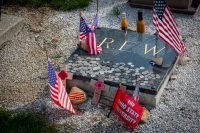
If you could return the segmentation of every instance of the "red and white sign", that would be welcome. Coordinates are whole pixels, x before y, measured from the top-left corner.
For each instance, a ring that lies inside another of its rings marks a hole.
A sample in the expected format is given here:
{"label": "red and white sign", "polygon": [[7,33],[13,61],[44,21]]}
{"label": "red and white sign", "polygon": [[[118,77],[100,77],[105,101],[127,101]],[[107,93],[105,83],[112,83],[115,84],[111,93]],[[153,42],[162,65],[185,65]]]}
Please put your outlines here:
{"label": "red and white sign", "polygon": [[134,129],[139,123],[142,117],[144,111],[142,107],[141,108],[140,104],[135,101],[133,97],[129,95],[125,92],[119,88],[117,92],[112,106],[116,113],[129,127]]}

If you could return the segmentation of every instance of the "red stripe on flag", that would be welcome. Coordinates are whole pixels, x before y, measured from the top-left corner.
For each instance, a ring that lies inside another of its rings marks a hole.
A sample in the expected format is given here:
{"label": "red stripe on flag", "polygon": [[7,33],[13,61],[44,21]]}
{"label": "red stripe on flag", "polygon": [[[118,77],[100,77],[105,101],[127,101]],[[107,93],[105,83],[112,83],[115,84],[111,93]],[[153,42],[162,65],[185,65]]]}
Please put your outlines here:
{"label": "red stripe on flag", "polygon": [[81,32],[79,36],[79,41],[81,42],[84,38],[85,40],[85,36],[84,33]]}
{"label": "red stripe on flag", "polygon": [[61,79],[57,76],[56,75],[57,80],[56,83],[55,88],[51,86],[50,85],[50,90],[51,98],[54,102],[55,103],[60,106],[74,113],[75,114],[77,114],[74,109],[69,98],[64,86],[63,85]]}
{"label": "red stripe on flag", "polygon": [[177,27],[177,23],[176,23],[168,6],[165,9],[164,14],[163,12],[162,20],[158,19],[158,17],[156,13],[155,9],[153,9],[153,24],[156,28],[156,30],[160,38],[172,48],[182,57],[182,56],[186,49],[181,39],[181,37]]}
{"label": "red stripe on flag", "polygon": [[58,89],[56,88],[55,88],[51,86],[50,87],[50,92],[52,101],[59,106],[61,106],[58,99],[58,93],[57,92],[59,91],[55,91]]}
{"label": "red stripe on flag", "polygon": [[94,32],[90,32],[88,33],[87,33],[86,37],[86,41],[88,48],[88,54],[97,54],[101,52],[102,50],[103,49],[100,50],[97,45],[96,40],[96,38]]}
{"label": "red stripe on flag", "polygon": [[96,37],[93,31],[92,36],[94,37],[92,37],[94,45],[93,46],[94,54],[97,54],[97,46]]}
{"label": "red stripe on flag", "polygon": [[167,27],[168,25],[167,29],[168,27],[169,33],[170,33],[172,38],[176,41],[177,45],[179,45],[180,40],[180,36],[178,32],[177,33],[177,28],[174,28],[174,25],[169,25],[173,23],[169,23],[172,22],[166,19],[168,18],[164,17],[163,18],[163,22]]}

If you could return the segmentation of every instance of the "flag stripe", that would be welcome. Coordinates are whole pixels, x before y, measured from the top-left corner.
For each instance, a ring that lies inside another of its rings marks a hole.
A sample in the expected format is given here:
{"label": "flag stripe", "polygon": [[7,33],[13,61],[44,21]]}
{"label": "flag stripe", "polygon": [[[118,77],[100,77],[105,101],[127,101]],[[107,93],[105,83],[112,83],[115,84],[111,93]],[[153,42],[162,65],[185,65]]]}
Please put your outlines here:
{"label": "flag stripe", "polygon": [[167,7],[166,6],[167,9],[165,13],[166,15],[164,17],[169,25],[170,25],[170,28],[172,28],[174,32],[175,32],[178,37],[180,33],[179,32],[177,28],[177,25],[175,21],[173,20],[175,20],[172,16],[172,14],[168,11],[171,10]]}
{"label": "flag stripe", "polygon": [[[177,36],[173,30],[172,32],[172,29],[170,25],[169,26],[169,22],[167,22],[167,21],[164,17],[163,20],[163,24],[165,25],[162,25],[162,23],[160,24],[162,28],[163,27],[165,28],[161,30],[166,32],[163,32],[167,34],[165,35],[171,36],[169,37],[173,39],[171,40],[175,41],[173,42],[178,44],[178,40]],[[166,25],[165,27],[163,26]]]}
{"label": "flag stripe", "polygon": [[[165,42],[166,40],[166,44],[167,43],[173,48],[176,50],[179,50],[177,51],[182,50],[177,46],[178,45],[180,45],[176,43],[178,42],[174,42],[176,41],[174,40],[173,39],[168,33],[162,31],[164,30],[161,30],[161,31],[159,32],[163,34],[160,34],[160,38],[161,36],[164,40]],[[177,45],[174,45],[175,44],[177,44]]]}
{"label": "flag stripe", "polygon": [[[89,44],[90,52],[89,54],[93,54],[94,53],[94,49],[93,46],[95,46],[91,43],[93,42],[92,32],[90,32],[89,34],[88,32],[88,37],[89,35],[88,40]],[[94,41],[94,43],[95,43],[95,42]]]}
{"label": "flag stripe", "polygon": [[[175,41],[171,35],[169,33],[171,32],[167,32],[161,28],[159,29],[161,29],[160,32],[161,33],[160,36],[162,36],[163,39],[167,41],[166,42],[173,48],[176,48],[174,49],[179,51],[182,49],[179,48],[179,44],[180,43],[176,42]],[[174,45],[175,44],[177,45]]]}
{"label": "flag stripe", "polygon": [[169,30],[171,31],[169,33],[173,34],[171,36],[171,37],[175,37],[176,42],[177,40],[177,45],[179,45],[179,39],[180,41],[179,37],[179,33],[177,32],[177,28],[174,28],[174,25],[170,25],[171,24],[173,24],[169,22],[171,21],[173,20],[171,20],[169,21],[168,18],[169,17],[165,17],[163,18],[163,22],[165,25],[169,25],[168,31]]}
{"label": "flag stripe", "polygon": [[94,54],[97,54],[97,50],[96,47],[97,49],[96,37],[94,33],[92,34],[94,34],[92,40],[94,43],[93,48]]}
{"label": "flag stripe", "polygon": [[156,30],[158,34],[159,37],[172,48],[182,57],[186,49],[186,48],[183,43],[181,39],[181,36],[179,30],[178,32],[178,27],[176,22],[172,15],[172,14],[169,8],[165,2],[165,0],[154,0],[153,18],[153,24],[156,28]]}
{"label": "flag stripe", "polygon": [[52,97],[58,99],[58,95],[57,94],[52,92],[51,90],[50,92]]}
{"label": "flag stripe", "polygon": [[[170,33],[174,33],[169,31],[171,29],[169,28],[168,28],[164,25],[168,25],[166,22],[165,24],[159,23],[159,28],[160,26],[159,32],[163,34],[159,34],[163,37],[163,39],[167,38],[169,40],[166,40],[166,42],[171,44],[171,47],[174,48],[174,46],[176,47],[176,45],[172,46],[174,45],[173,44],[174,42],[174,44],[176,44],[178,43],[174,41],[177,41],[173,39],[174,37],[173,36],[175,35],[170,35]],[[166,21],[164,19],[163,17],[163,21]],[[173,42],[173,43],[172,43],[171,42]]]}
{"label": "flag stripe", "polygon": [[80,42],[84,39],[86,39],[86,42],[88,50],[88,54],[98,54],[102,52],[102,48],[99,47],[101,46],[98,46],[96,39],[96,37],[94,31],[96,29],[98,22],[98,14],[96,14],[94,21],[90,29],[89,27],[85,20],[81,17],[80,18],[80,30],[79,37]]}
{"label": "flag stripe", "polygon": [[[50,95],[52,96],[50,96],[53,102],[59,106],[60,106],[74,113],[75,114],[77,114],[74,109],[69,98],[64,86],[62,83],[61,79],[60,79],[51,65],[49,61],[48,63],[48,73],[50,85]],[[53,85],[55,86],[52,86]]]}
{"label": "flag stripe", "polygon": [[[163,30],[162,26],[163,27],[165,28],[167,26],[162,25],[162,23],[158,23],[161,25],[159,25],[160,27],[160,31],[159,29],[160,33],[163,33],[159,35],[162,36],[162,40],[163,38],[168,45],[169,43],[172,48],[175,48],[176,51],[180,51],[182,50],[179,48],[180,46],[178,42],[175,42],[174,43],[175,39],[173,39],[172,35],[171,37],[169,33],[171,32],[168,33],[168,30],[167,32]],[[165,18],[163,16],[163,22]],[[172,38],[172,40],[168,38]],[[168,39],[168,40],[166,39],[167,37]],[[176,36],[175,34],[174,36]],[[181,52],[177,52],[179,53]],[[174,45],[175,44],[177,45]]]}

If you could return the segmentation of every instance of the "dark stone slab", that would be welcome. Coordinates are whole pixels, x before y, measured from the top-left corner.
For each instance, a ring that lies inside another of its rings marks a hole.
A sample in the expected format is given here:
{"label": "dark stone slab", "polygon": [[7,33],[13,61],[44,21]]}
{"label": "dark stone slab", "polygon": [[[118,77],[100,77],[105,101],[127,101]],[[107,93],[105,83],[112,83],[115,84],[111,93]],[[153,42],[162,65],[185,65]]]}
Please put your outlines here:
{"label": "dark stone slab", "polygon": [[[79,48],[68,58],[66,62],[69,66],[69,70],[74,74],[74,79],[85,80],[90,81],[90,79],[97,79],[100,72],[104,74],[105,78],[104,83],[113,86],[118,86],[120,82],[130,90],[134,90],[135,86],[135,75],[139,73],[140,81],[141,79],[140,91],[148,94],[156,95],[164,81],[166,77],[171,70],[177,57],[176,53],[163,42],[162,40],[158,39],[158,43],[156,48],[156,36],[148,34],[141,34],[127,30],[127,34],[123,31],[115,29],[104,28],[100,28],[95,31],[98,44],[102,46],[103,52],[97,55],[88,55],[86,52]],[[149,62],[154,57],[163,57],[163,65],[160,67],[156,66],[152,66]],[[157,53],[155,52],[157,48]],[[132,62],[132,66],[130,65]]]}
{"label": "dark stone slab", "polygon": [[[191,5],[193,0],[181,0],[181,2],[179,1],[169,0],[165,0],[167,4],[170,8],[183,9],[188,9]],[[131,3],[135,3],[148,5],[152,5],[153,7],[154,1],[155,0],[147,0],[149,1],[145,0],[131,0]]]}
{"label": "dark stone slab", "polygon": [[[194,0],[184,0],[184,2],[181,2],[172,0],[167,0],[169,1],[166,1],[170,8],[171,12],[183,14],[193,15],[199,11],[200,9],[200,5],[198,1]],[[133,0],[128,2],[131,7],[150,9],[151,11],[153,8],[153,1],[141,0],[143,1],[137,0],[138,1],[139,2],[134,2],[132,1],[136,1],[136,0]],[[178,4],[176,3],[178,2]]]}

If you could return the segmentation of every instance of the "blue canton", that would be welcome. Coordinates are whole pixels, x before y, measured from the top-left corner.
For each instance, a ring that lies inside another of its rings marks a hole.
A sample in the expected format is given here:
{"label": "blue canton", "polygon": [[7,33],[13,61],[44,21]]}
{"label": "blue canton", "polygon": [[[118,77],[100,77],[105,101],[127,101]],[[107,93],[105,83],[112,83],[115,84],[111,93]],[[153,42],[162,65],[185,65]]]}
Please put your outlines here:
{"label": "blue canton", "polygon": [[166,3],[165,0],[154,0],[154,8],[156,11],[156,13],[159,19],[162,21],[162,18],[166,7]]}
{"label": "blue canton", "polygon": [[98,14],[96,14],[94,21],[92,25],[93,26],[97,26],[98,24]]}
{"label": "blue canton", "polygon": [[56,75],[55,71],[49,61],[48,62],[48,70],[49,84],[53,87],[54,87],[56,82]]}
{"label": "blue canton", "polygon": [[92,31],[86,23],[84,19],[81,17],[80,22],[80,32],[82,32],[85,36],[87,32],[92,32]]}

